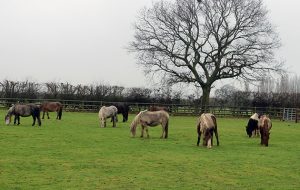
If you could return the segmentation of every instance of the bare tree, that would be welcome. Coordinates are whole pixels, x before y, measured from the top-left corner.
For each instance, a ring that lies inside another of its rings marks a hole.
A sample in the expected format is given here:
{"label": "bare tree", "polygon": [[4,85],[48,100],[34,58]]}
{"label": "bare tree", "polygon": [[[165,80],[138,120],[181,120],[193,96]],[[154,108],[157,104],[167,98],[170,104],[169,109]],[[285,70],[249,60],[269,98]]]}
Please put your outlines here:
{"label": "bare tree", "polygon": [[278,35],[274,30],[267,17],[267,11],[261,0],[186,0],[178,0],[174,1],[162,0],[162,1],[154,3],[152,7],[143,9],[139,15],[135,24],[135,32],[134,39],[129,46],[129,50],[137,53],[138,64],[143,65],[147,73],[154,73],[164,77],[170,84],[175,83],[190,83],[202,88],[202,111],[209,102],[210,91],[214,83],[219,80],[229,78],[235,78],[254,79],[268,71],[279,71],[282,65],[275,61],[273,51],[280,46]]}

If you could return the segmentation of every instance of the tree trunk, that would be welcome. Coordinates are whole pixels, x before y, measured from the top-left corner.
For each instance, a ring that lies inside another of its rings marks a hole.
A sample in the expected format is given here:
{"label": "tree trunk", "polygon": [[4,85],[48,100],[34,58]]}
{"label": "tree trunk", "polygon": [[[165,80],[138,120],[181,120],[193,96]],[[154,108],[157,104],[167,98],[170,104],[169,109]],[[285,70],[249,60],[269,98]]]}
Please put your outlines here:
{"label": "tree trunk", "polygon": [[211,87],[210,85],[206,86],[202,86],[203,96],[202,94],[201,105],[201,109],[200,114],[204,113],[208,113],[210,112],[209,107],[209,102]]}

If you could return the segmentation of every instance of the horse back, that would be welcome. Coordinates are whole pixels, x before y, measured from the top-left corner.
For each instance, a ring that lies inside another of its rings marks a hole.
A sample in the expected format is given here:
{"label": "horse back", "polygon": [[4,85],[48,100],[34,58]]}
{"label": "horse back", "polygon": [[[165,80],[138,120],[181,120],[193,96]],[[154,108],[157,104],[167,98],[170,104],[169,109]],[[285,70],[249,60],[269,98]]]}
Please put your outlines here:
{"label": "horse back", "polygon": [[15,105],[14,112],[15,115],[25,116],[23,117],[29,116],[33,114],[41,112],[40,111],[40,109],[38,105],[32,104],[28,104],[22,105],[24,104],[18,104],[20,105]]}
{"label": "horse back", "polygon": [[62,104],[59,102],[45,102],[41,104],[40,107],[41,111],[60,111],[58,110],[62,109]]}

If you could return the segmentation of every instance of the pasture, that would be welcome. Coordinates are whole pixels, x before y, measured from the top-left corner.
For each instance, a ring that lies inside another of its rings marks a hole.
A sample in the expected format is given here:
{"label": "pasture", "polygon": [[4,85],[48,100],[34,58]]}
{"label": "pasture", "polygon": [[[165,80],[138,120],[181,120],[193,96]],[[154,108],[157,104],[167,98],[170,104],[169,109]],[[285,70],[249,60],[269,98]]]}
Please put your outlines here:
{"label": "pasture", "polygon": [[[137,128],[137,137],[131,139],[129,131],[129,126],[134,115],[129,115],[129,123],[117,122],[117,128],[112,128],[112,123],[107,122],[107,128],[99,128],[98,113],[78,113],[64,112],[61,120],[55,120],[55,113],[50,113],[51,120],[46,119],[42,120],[42,127],[32,127],[32,118],[21,118],[21,126],[5,126],[4,121],[5,110],[0,110],[3,120],[0,125],[0,189],[181,189],[287,189],[300,189],[300,124],[286,122],[274,121],[270,136],[269,147],[261,147],[259,138],[247,138],[245,129],[248,119],[217,118],[220,142],[220,147],[215,146],[211,149],[196,146],[197,137],[196,128],[196,117],[178,117],[170,116],[168,139],[160,139],[161,127],[149,128],[150,139],[138,138],[141,128]],[[119,115],[119,122],[123,117]]]}

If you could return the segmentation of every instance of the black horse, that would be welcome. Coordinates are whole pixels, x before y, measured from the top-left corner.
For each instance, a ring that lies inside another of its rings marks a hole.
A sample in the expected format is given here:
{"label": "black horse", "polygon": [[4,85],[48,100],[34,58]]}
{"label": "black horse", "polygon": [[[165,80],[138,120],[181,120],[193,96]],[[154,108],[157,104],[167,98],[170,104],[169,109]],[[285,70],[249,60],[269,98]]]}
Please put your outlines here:
{"label": "black horse", "polygon": [[118,114],[122,114],[123,116],[123,122],[126,122],[128,119],[129,109],[130,111],[129,105],[127,103],[119,102],[120,103],[116,103],[112,104],[118,109]]}
{"label": "black horse", "polygon": [[34,126],[37,118],[38,122],[38,125],[41,126],[40,112],[40,108],[38,105],[32,104],[16,104],[9,108],[9,109],[6,116],[5,117],[5,121],[7,125],[10,124],[12,115],[15,115],[14,122],[14,124],[20,124],[20,116],[25,117],[27,117],[31,115],[33,118],[33,122],[32,126]]}

